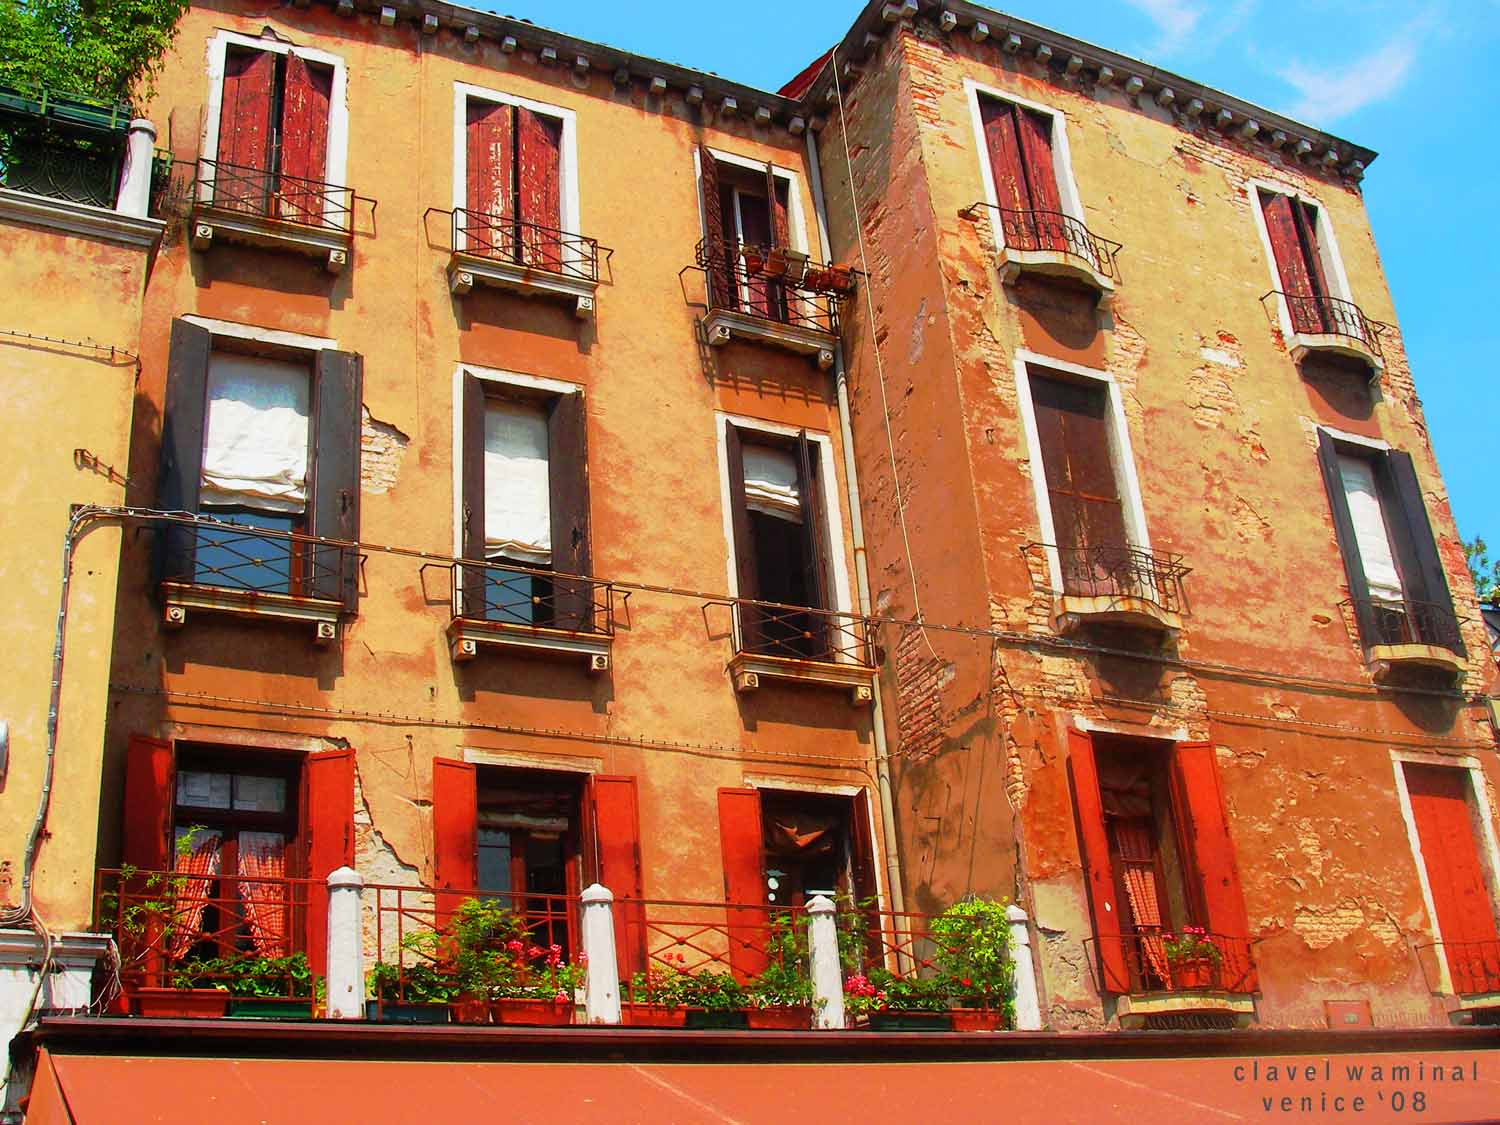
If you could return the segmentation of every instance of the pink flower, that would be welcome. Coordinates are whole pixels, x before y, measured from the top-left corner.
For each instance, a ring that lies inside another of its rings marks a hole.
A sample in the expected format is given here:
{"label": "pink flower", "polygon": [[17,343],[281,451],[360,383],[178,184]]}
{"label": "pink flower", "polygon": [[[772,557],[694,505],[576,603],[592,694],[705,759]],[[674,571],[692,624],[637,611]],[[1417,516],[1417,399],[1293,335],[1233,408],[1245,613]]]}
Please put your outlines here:
{"label": "pink flower", "polygon": [[524,946],[522,942],[518,940],[512,940],[506,944],[506,949],[515,954],[519,954],[524,950]]}
{"label": "pink flower", "polygon": [[554,1002],[560,1004],[565,1003],[569,1000],[569,996],[565,991],[560,989],[557,993]]}
{"label": "pink flower", "polygon": [[972,982],[971,978],[966,977],[961,980],[962,986],[966,988],[972,987]]}
{"label": "pink flower", "polygon": [[580,951],[577,956],[576,960],[581,965],[586,965],[588,962],[588,957],[586,952]]}

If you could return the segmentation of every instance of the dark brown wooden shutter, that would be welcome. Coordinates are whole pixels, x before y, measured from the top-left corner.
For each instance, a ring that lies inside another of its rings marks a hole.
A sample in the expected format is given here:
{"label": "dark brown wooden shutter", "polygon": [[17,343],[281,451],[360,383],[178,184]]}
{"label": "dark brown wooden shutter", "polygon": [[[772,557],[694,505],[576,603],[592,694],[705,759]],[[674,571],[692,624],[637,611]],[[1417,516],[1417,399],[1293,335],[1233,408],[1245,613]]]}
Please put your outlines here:
{"label": "dark brown wooden shutter", "polygon": [[1015,109],[1011,104],[991,98],[980,98],[981,114],[998,205],[1005,210],[1026,212],[1033,208],[1025,177],[1024,162]]}
{"label": "dark brown wooden shutter", "polygon": [[280,136],[280,217],[295,222],[317,225],[323,224],[326,198],[321,187],[327,180],[327,148],[333,73],[330,67],[309,63],[294,53],[286,57]]}
{"label": "dark brown wooden shutter", "polygon": [[[157,502],[162,510],[197,513],[199,506],[207,404],[207,378],[212,339],[208,329],[178,318],[172,322],[162,434],[161,457]],[[191,581],[194,571],[195,528],[188,526],[167,525],[158,533],[158,578]]]}
{"label": "dark brown wooden shutter", "polygon": [[171,869],[174,854],[172,837],[175,796],[175,770],[173,745],[168,741],[133,734],[129,739],[126,750],[122,844],[122,862],[144,871],[163,871]]}
{"label": "dark brown wooden shutter", "polygon": [[876,899],[878,892],[878,884],[876,872],[877,860],[873,837],[870,795],[867,790],[862,790],[851,799],[850,824],[850,846],[851,872],[853,885],[852,890],[856,904]]}
{"label": "dark brown wooden shutter", "polygon": [[434,895],[437,925],[442,928],[457,907],[477,885],[477,815],[478,811],[477,772],[473,765],[452,759],[435,758],[433,762],[432,792]]}
{"label": "dark brown wooden shutter", "polygon": [[[743,447],[738,427],[726,421],[726,456],[728,476],[730,512],[738,598],[755,600],[760,594],[759,578],[748,506],[746,501]],[[738,612],[742,648],[753,652],[760,646],[762,633],[760,612],[753,606],[740,606]]]}
{"label": "dark brown wooden shutter", "polygon": [[1230,991],[1246,993],[1258,990],[1256,968],[1250,956],[1248,914],[1230,835],[1213,744],[1206,742],[1177,743],[1172,759],[1174,801],[1181,836],[1198,879],[1189,896],[1201,902],[1205,928],[1230,940],[1219,943],[1222,959],[1219,967],[1221,984]]}
{"label": "dark brown wooden shutter", "polygon": [[786,181],[778,179],[774,174],[772,165],[768,163],[766,172],[767,192],[771,215],[771,232],[774,246],[791,247],[791,240],[789,214],[789,186]]}
{"label": "dark brown wooden shutter", "polygon": [[307,757],[303,785],[303,830],[306,838],[307,876],[310,881],[306,909],[307,955],[314,973],[324,975],[327,965],[327,875],[340,867],[353,867],[355,858],[354,819],[354,751],[349,749],[312,753]]}
{"label": "dark brown wooden shutter", "polygon": [[[830,550],[824,492],[822,488],[817,446],[807,438],[804,430],[797,438],[793,454],[798,474],[798,485],[802,518],[801,530],[802,562],[808,606],[824,610],[833,608],[828,586]],[[848,639],[838,630],[834,620],[819,615],[803,614],[802,628],[808,635],[804,644],[797,649],[812,659],[832,660],[840,646],[848,643]]]}
{"label": "dark brown wooden shutter", "polygon": [[1035,236],[1038,249],[1069,250],[1067,233],[1061,219],[1061,204],[1053,158],[1052,135],[1052,119],[1037,112],[1016,107],[1015,112],[1022,161],[1031,207],[1035,213]]}
{"label": "dark brown wooden shutter", "polygon": [[1387,454],[1387,466],[1403,525],[1400,536],[1409,550],[1413,574],[1402,573],[1403,583],[1416,588],[1407,590],[1413,600],[1431,604],[1435,630],[1424,642],[1450,647],[1461,656],[1465,653],[1444,569],[1411,456],[1403,451],[1392,451]]}
{"label": "dark brown wooden shutter", "polygon": [[514,224],[516,216],[514,203],[515,175],[514,109],[511,105],[471,99],[467,105],[466,128],[466,204],[469,214],[464,224],[467,234],[465,249],[468,253],[514,257],[516,246]]}
{"label": "dark brown wooden shutter", "polygon": [[560,163],[562,122],[519,107],[516,111],[516,129],[519,217],[524,223],[535,225],[522,227],[521,234],[525,262],[538,268],[555,272],[561,268],[562,262],[556,231],[561,225],[561,190]]}
{"label": "dark brown wooden shutter", "polygon": [[1377,644],[1378,636],[1374,621],[1368,586],[1359,552],[1358,544],[1341,472],[1338,449],[1335,440],[1325,431],[1320,430],[1318,457],[1333,520],[1337,544],[1343,561],[1351,597],[1354,602],[1358,627],[1364,645]]}
{"label": "dark brown wooden shutter", "polygon": [[[560,574],[587,576],[591,574],[589,499],[585,401],[582,391],[557,396],[553,401],[548,422],[548,467],[550,482],[550,517],[552,564]],[[557,628],[590,631],[595,630],[593,584],[560,577],[553,579],[554,624]]]}
{"label": "dark brown wooden shutter", "polygon": [[1068,733],[1069,767],[1072,778],[1085,886],[1092,909],[1102,991],[1117,994],[1130,992],[1130,981],[1122,932],[1121,903],[1116,902],[1116,891],[1092,740],[1087,732],[1070,729]]}
{"label": "dark brown wooden shutter", "polygon": [[700,181],[704,219],[709,303],[711,308],[734,307],[735,288],[724,240],[725,213],[723,208],[717,162],[706,145],[699,145]]}
{"label": "dark brown wooden shutter", "polygon": [[[360,532],[360,475],[362,419],[362,356],[324,348],[317,353],[314,385],[316,398],[312,483],[310,510],[312,534],[357,543]],[[340,602],[352,613],[358,608],[358,550],[319,545],[312,548],[314,563],[312,574],[314,596]]]}
{"label": "dark brown wooden shutter", "polygon": [[[486,399],[482,381],[466,371],[462,377],[461,412],[461,518],[461,555],[463,559],[482,562],[486,559],[485,494],[485,415]],[[481,566],[463,567],[462,575],[460,616],[477,619],[485,618],[485,569]]]}
{"label": "dark brown wooden shutter", "polygon": [[742,982],[750,980],[766,967],[767,919],[763,829],[759,791],[746,788],[719,788],[718,793],[720,832],[724,871],[726,910],[730,964],[735,977]]}
{"label": "dark brown wooden shutter", "polygon": [[269,52],[233,46],[226,49],[214,183],[214,203],[263,215],[267,212],[272,187],[273,111],[277,71],[277,56]]}
{"label": "dark brown wooden shutter", "polygon": [[640,901],[644,896],[636,778],[627,776],[596,775],[590,780],[589,791],[598,861],[597,880],[613,893],[618,968],[622,981],[646,967],[646,934],[644,909]]}

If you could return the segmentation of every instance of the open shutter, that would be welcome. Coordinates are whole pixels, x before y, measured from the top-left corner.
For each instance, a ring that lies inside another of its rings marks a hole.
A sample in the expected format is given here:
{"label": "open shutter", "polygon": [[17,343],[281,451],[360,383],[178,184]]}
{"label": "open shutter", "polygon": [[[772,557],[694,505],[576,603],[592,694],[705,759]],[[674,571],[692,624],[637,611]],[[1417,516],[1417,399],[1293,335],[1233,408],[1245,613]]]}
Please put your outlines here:
{"label": "open shutter", "polygon": [[850,817],[850,845],[853,891],[856,903],[875,899],[879,893],[876,872],[876,855],[873,839],[871,809],[868,791],[862,790],[852,798]]}
{"label": "open shutter", "polygon": [[1201,898],[1205,929],[1230,940],[1218,943],[1222,956],[1219,968],[1221,985],[1229,991],[1246,993],[1258,990],[1256,970],[1250,955],[1248,915],[1228,827],[1213,744],[1206,742],[1179,742],[1172,757],[1174,800],[1180,832],[1197,875],[1197,890]]}
{"label": "open shutter", "polygon": [[1283,194],[1262,192],[1259,197],[1283,292],[1288,295],[1288,307],[1294,333],[1316,333],[1322,331],[1318,302],[1308,299],[1317,295],[1308,267],[1291,198]]}
{"label": "open shutter", "polygon": [[122,843],[122,862],[144,871],[165,871],[171,868],[173,859],[172,818],[175,796],[175,773],[173,748],[171,742],[132,734],[128,742],[126,756]]}
{"label": "open shutter", "polygon": [[718,793],[719,817],[724,876],[730,965],[737,981],[748,981],[764,969],[768,963],[766,954],[767,920],[763,829],[759,792],[753,789],[719,788]]}
{"label": "open shutter", "polygon": [[314,974],[324,975],[327,964],[327,875],[340,867],[354,865],[354,752],[350,748],[309,754],[305,766],[303,822],[306,840],[307,876],[310,881],[306,910],[307,955]]}
{"label": "open shutter", "polygon": [[[802,559],[809,605],[816,609],[832,609],[828,588],[829,543],[823,491],[821,487],[817,446],[808,440],[804,431],[797,437],[795,453],[802,518]],[[831,660],[847,639],[831,631],[835,619],[809,614],[804,617],[804,629],[809,635],[804,652],[811,658]]]}
{"label": "open shutter", "polygon": [[[281,152],[280,177],[281,218],[311,225],[323,225],[325,218],[329,119],[333,74],[331,68],[308,63],[293,52],[287,56],[280,133]],[[343,222],[338,215],[327,215],[328,222]]]}
{"label": "open shutter", "polygon": [[724,241],[724,216],[717,162],[706,145],[700,145],[698,150],[702,201],[704,220],[709,304],[710,308],[732,308],[736,306],[735,286]]}
{"label": "open shutter", "polygon": [[262,50],[233,47],[226,50],[217,147],[213,175],[213,201],[217,206],[263,214],[268,211],[272,185],[273,108],[276,79],[276,55]]}
{"label": "open shutter", "polygon": [[[1387,465],[1404,523],[1405,539],[1420,588],[1414,595],[1413,600],[1429,603],[1431,608],[1423,607],[1423,612],[1432,615],[1430,635],[1421,637],[1424,642],[1449,647],[1461,656],[1465,653],[1446,577],[1411,456],[1403,451],[1391,451],[1387,456]],[[1419,623],[1418,634],[1423,631]]]}
{"label": "open shutter", "polygon": [[435,758],[433,764],[432,797],[434,883],[436,924],[442,929],[453,912],[477,885],[477,816],[478,812],[477,771],[473,765],[452,759]]}
{"label": "open shutter", "polygon": [[597,775],[590,780],[590,794],[593,806],[594,842],[598,858],[597,880],[613,893],[618,970],[623,981],[646,967],[646,933],[644,909],[640,901],[644,893],[642,871],[636,778],[632,777]]}
{"label": "open shutter", "polygon": [[1084,877],[1093,915],[1102,991],[1117,994],[1129,993],[1130,983],[1125,947],[1122,938],[1121,904],[1117,903],[1106,828],[1092,742],[1088,732],[1069,729],[1069,766],[1072,776]]}
{"label": "open shutter", "polygon": [[1337,543],[1343,560],[1351,596],[1354,602],[1357,622],[1362,642],[1366,645],[1375,644],[1377,638],[1368,586],[1358,548],[1358,543],[1340,468],[1337,446],[1333,438],[1325,431],[1319,430],[1319,462],[1333,519]]}
{"label": "open shutter", "polygon": [[1027,186],[1015,107],[1008,103],[988,98],[981,98],[981,115],[998,205],[1003,210],[1028,212],[1033,206]]}
{"label": "open shutter", "polygon": [[[731,525],[733,537],[732,547],[736,566],[738,598],[754,599],[759,597],[759,581],[748,507],[746,502],[743,448],[738,428],[732,423],[726,422],[726,447]],[[762,633],[759,609],[741,604],[739,614],[742,650],[753,651],[759,646]]]}
{"label": "open shutter", "polygon": [[562,122],[520,107],[516,112],[516,119],[519,217],[523,224],[521,234],[525,261],[534,267],[555,272],[561,270],[562,260],[558,231],[561,226],[561,188],[560,167]]}
{"label": "open shutter", "polygon": [[[484,562],[486,555],[484,442],[485,438],[485,396],[482,381],[466,371],[462,377],[461,410],[461,515],[462,521],[460,551],[462,559]],[[485,571],[479,565],[462,569],[460,616],[477,619],[485,618]]]}
{"label": "open shutter", "polygon": [[[161,510],[198,512],[206,418],[208,366],[212,339],[208,329],[178,318],[172,322],[165,405],[162,428],[161,462],[157,500]],[[195,536],[194,527],[168,525],[159,532],[159,578],[191,581],[194,571],[193,555]]]}
{"label": "open shutter", "polygon": [[466,174],[465,197],[468,214],[461,225],[465,233],[464,245],[458,248],[474,254],[513,257],[515,249],[514,168],[514,109],[511,105],[471,99],[467,105],[466,132]]}
{"label": "open shutter", "polygon": [[1052,141],[1052,119],[1036,112],[1016,107],[1015,112],[1017,132],[1020,144],[1021,160],[1032,208],[1035,214],[1037,244],[1040,249],[1069,250],[1068,234],[1061,217],[1062,210],[1054,163]]}
{"label": "open shutter", "polygon": [[[359,539],[361,433],[362,427],[362,358],[359,354],[325,349],[317,353],[315,382],[316,404],[315,448],[312,452],[313,475],[311,504],[312,534],[356,543]],[[358,550],[319,545],[313,547],[312,583],[314,596],[340,602],[352,613],[358,606]]]}
{"label": "open shutter", "polygon": [[[586,576],[591,574],[588,473],[585,398],[581,391],[558,396],[553,402],[548,423],[548,468],[550,480],[550,525],[553,568],[562,574]],[[595,631],[593,585],[588,582],[558,577],[553,579],[554,627],[589,632]]]}

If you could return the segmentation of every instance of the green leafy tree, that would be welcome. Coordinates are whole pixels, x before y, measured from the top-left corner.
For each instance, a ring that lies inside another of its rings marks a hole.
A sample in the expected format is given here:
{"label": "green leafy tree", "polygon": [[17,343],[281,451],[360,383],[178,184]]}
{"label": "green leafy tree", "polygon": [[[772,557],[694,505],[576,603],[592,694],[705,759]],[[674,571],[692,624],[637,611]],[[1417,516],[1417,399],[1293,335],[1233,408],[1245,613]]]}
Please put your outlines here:
{"label": "green leafy tree", "polygon": [[0,84],[28,87],[39,86],[101,100],[143,101],[149,98],[180,19],[189,6],[187,0],[0,0]]}
{"label": "green leafy tree", "polygon": [[1481,537],[1476,536],[1473,540],[1464,543],[1467,561],[1475,586],[1477,597],[1481,603],[1500,606],[1500,559],[1490,560],[1487,553],[1487,546]]}

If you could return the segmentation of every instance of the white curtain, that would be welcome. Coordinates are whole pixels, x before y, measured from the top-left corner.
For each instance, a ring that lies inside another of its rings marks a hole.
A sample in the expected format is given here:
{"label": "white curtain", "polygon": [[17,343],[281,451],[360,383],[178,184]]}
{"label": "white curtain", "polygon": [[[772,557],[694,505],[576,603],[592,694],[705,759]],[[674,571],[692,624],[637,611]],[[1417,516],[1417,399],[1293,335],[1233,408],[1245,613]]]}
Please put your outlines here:
{"label": "white curtain", "polygon": [[746,505],[748,509],[791,522],[802,523],[802,514],[797,461],[789,450],[746,444],[743,448]]}
{"label": "white curtain", "polygon": [[1371,598],[1379,601],[1398,602],[1402,601],[1402,587],[1382,511],[1379,494],[1372,467],[1368,461],[1356,457],[1340,456],[1339,460],[1342,480],[1353,525],[1360,558]]}
{"label": "white curtain", "polygon": [[552,563],[550,528],[550,487],[548,457],[548,418],[543,407],[494,400],[486,405],[484,467],[486,557],[503,556],[527,564],[545,567]]}
{"label": "white curtain", "polygon": [[306,368],[273,360],[229,354],[214,354],[210,360],[207,384],[207,406],[200,500],[206,505],[240,505],[268,511],[295,513],[305,510],[307,498],[310,378]]}

